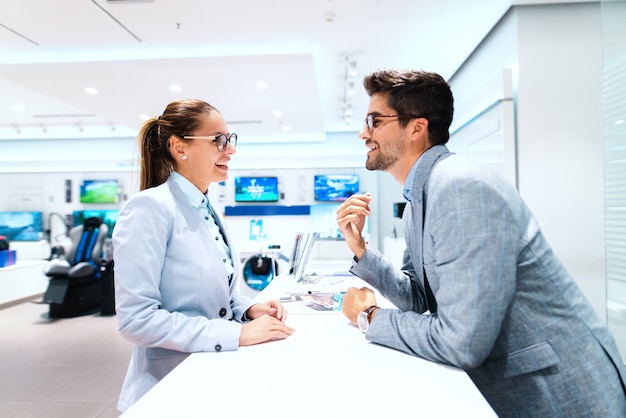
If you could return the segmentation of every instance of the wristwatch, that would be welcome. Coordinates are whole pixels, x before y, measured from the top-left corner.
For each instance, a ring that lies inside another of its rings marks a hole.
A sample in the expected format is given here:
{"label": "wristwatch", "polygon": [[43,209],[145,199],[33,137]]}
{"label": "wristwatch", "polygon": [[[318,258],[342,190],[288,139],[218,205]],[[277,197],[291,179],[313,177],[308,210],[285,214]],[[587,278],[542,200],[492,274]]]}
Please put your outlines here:
{"label": "wristwatch", "polygon": [[374,305],[369,307],[363,311],[360,312],[357,319],[357,323],[361,332],[366,333],[369,327],[370,323],[370,317],[374,310],[378,308],[378,306]]}

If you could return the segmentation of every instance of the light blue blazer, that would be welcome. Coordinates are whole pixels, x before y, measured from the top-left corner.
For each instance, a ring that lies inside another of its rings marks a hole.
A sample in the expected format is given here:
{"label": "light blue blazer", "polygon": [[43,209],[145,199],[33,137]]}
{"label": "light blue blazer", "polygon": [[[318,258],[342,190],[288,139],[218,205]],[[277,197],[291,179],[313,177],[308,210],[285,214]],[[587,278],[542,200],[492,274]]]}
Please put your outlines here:
{"label": "light blue blazer", "polygon": [[[404,214],[406,248],[402,271],[398,271],[378,252],[370,250],[350,268],[352,272],[372,285],[400,309],[382,309],[377,312],[366,334],[367,339],[426,359],[464,369],[499,416],[542,417],[626,417],[626,369],[611,335],[545,240],[536,221],[514,188],[508,182],[459,156],[450,154],[445,146],[434,146],[421,157],[414,177],[412,206]],[[436,314],[428,315],[424,287],[424,270],[438,306]],[[572,239],[585,239],[572,230]]]}
{"label": "light blue blazer", "polygon": [[[143,191],[133,196],[122,208],[113,233],[114,265],[116,312],[121,335],[135,345],[117,409],[124,411],[129,407],[191,353],[198,352],[238,350],[242,316],[251,304],[251,300],[235,291],[240,270],[238,257],[225,229],[226,241],[230,247],[235,273],[229,284],[222,258],[205,222],[171,177],[164,184]],[[214,211],[223,227],[223,219]]]}

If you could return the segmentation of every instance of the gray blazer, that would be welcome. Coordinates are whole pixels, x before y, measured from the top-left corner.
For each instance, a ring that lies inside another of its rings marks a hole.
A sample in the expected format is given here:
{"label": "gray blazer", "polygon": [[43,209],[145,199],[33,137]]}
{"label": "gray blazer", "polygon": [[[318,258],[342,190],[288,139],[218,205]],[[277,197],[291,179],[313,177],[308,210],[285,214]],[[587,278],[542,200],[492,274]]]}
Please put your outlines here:
{"label": "gray blazer", "polygon": [[[237,293],[235,287],[238,282],[239,258],[225,230],[226,239],[231,251],[235,269],[234,276],[229,284],[225,267],[206,224],[171,177],[165,184],[145,190],[133,196],[123,207],[113,233],[116,310],[120,333],[124,338],[136,344],[121,393],[118,407],[122,412],[129,407],[191,353],[197,352],[238,350],[242,316],[252,303],[250,299]],[[219,222],[224,225],[223,219],[217,214]]]}
{"label": "gray blazer", "polygon": [[[430,148],[420,159],[412,188],[413,201],[404,214],[406,249],[401,272],[397,270],[378,252],[370,250],[350,268],[352,272],[376,288],[400,310],[381,309],[377,312],[366,335],[368,340],[430,360],[464,369],[499,416],[548,417],[626,417],[626,369],[611,335],[545,240],[536,221],[514,188],[503,179],[448,151],[444,145]],[[437,303],[437,313],[428,315],[424,285],[424,270]]]}

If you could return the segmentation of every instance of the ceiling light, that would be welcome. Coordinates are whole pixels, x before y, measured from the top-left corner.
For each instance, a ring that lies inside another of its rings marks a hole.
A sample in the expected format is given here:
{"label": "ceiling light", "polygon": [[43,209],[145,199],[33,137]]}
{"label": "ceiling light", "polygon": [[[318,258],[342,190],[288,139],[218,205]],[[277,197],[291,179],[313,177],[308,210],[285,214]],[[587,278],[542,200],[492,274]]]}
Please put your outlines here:
{"label": "ceiling light", "polygon": [[146,114],[140,114],[139,117],[141,120],[145,121],[151,118],[150,117],[150,116]]}
{"label": "ceiling light", "polygon": [[350,61],[349,64],[348,70],[348,74],[352,77],[356,77],[358,74],[357,66],[357,62],[355,61]]}
{"label": "ceiling light", "polygon": [[618,120],[617,119],[614,123],[615,125],[619,125],[624,123],[624,120],[622,119]]}
{"label": "ceiling light", "polygon": [[171,84],[169,87],[170,90],[174,92],[178,92],[182,91],[182,89],[179,85],[175,84]]}
{"label": "ceiling light", "polygon": [[282,126],[284,127],[282,128],[284,132],[288,132],[291,131],[291,127],[288,125],[284,125],[286,126]]}
{"label": "ceiling light", "polygon": [[280,110],[275,110],[277,111],[274,111],[273,115],[278,118],[282,117],[283,114],[282,113]]}
{"label": "ceiling light", "polygon": [[266,83],[262,81],[258,81],[256,84],[256,87],[260,90],[265,90],[267,88],[267,84]]}
{"label": "ceiling light", "polygon": [[347,94],[350,95],[354,95],[355,93],[355,86],[354,82],[349,82],[347,85]]}
{"label": "ceiling light", "polygon": [[86,87],[84,91],[88,94],[94,95],[98,94],[98,90],[92,87]]}
{"label": "ceiling light", "polygon": [[350,116],[352,116],[353,113],[351,104],[347,103],[344,110],[345,115]]}

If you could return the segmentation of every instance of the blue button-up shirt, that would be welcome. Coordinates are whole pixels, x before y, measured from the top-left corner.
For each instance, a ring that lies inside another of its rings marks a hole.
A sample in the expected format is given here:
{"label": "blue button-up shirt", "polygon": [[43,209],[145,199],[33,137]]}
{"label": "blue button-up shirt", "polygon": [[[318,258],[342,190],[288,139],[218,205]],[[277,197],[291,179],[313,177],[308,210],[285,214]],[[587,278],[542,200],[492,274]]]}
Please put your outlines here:
{"label": "blue button-up shirt", "polygon": [[176,172],[172,172],[172,178],[184,193],[192,207],[194,207],[198,213],[206,223],[212,236],[216,242],[222,256],[222,260],[225,266],[229,280],[232,276],[234,272],[233,264],[228,246],[225,241],[224,236],[214,216],[209,202],[208,193],[205,195],[187,179],[183,176]]}

